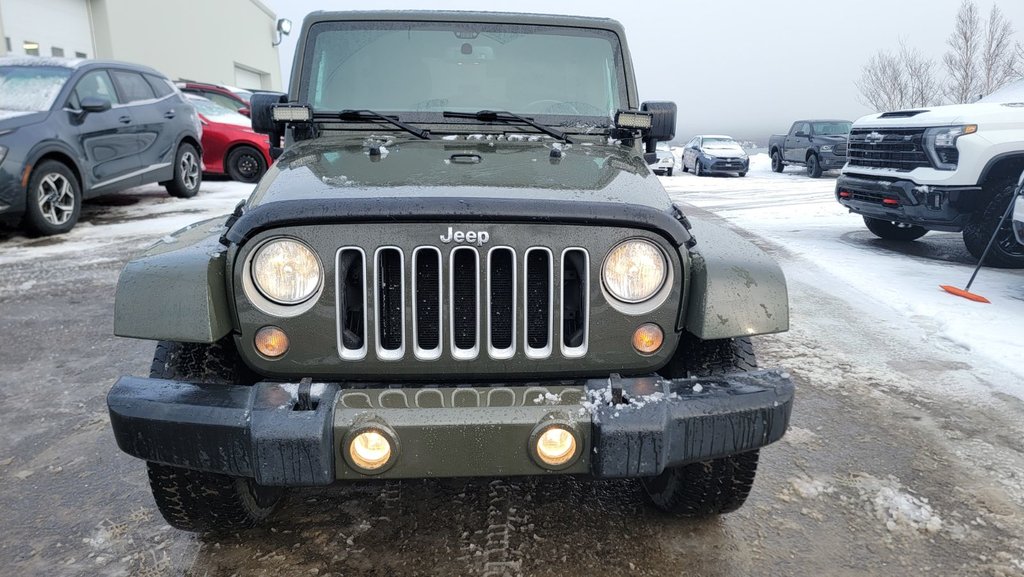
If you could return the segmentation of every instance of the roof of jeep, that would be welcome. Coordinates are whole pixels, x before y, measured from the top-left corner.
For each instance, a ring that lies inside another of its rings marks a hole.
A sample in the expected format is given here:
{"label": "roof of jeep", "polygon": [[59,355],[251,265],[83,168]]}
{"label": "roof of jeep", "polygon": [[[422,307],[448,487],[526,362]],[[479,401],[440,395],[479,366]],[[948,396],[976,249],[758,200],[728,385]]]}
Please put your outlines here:
{"label": "roof of jeep", "polygon": [[607,18],[586,17],[578,16],[503,12],[473,11],[435,11],[413,10],[381,10],[379,11],[319,11],[310,13],[304,20],[304,28],[319,22],[342,21],[373,21],[377,20],[404,21],[460,22],[471,23],[500,23],[605,29],[613,31],[624,37],[624,28],[618,21]]}

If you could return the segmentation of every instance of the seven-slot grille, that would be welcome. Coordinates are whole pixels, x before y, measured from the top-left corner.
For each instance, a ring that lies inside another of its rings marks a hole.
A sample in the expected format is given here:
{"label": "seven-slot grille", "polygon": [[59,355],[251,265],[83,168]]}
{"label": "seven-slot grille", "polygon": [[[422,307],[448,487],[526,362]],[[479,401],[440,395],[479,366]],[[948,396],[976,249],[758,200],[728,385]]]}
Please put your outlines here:
{"label": "seven-slot grille", "polygon": [[557,254],[544,247],[531,247],[520,253],[510,247],[501,246],[487,249],[459,245],[446,253],[433,246],[420,246],[408,252],[392,245],[369,253],[355,246],[339,249],[337,263],[339,348],[342,360],[361,360],[371,353],[381,360],[400,360],[408,356],[423,361],[436,360],[446,352],[455,360],[471,360],[483,355],[495,360],[510,359],[520,354],[529,359],[546,359],[557,353],[566,359],[585,356],[589,339],[590,262],[587,250],[571,247]]}
{"label": "seven-slot grille", "polygon": [[901,171],[910,171],[916,168],[932,166],[924,147],[924,136],[925,128],[863,128],[852,130],[849,136],[847,155],[850,165],[893,169]]}

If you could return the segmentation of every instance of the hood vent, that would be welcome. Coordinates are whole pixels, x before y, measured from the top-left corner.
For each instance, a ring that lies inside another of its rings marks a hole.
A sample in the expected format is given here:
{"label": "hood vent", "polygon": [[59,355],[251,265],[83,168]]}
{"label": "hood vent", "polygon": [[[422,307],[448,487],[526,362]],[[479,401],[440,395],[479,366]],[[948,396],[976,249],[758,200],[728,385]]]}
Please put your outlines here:
{"label": "hood vent", "polygon": [[907,118],[915,116],[929,111],[930,110],[921,109],[917,110],[906,110],[900,111],[888,112],[881,114],[880,118]]}

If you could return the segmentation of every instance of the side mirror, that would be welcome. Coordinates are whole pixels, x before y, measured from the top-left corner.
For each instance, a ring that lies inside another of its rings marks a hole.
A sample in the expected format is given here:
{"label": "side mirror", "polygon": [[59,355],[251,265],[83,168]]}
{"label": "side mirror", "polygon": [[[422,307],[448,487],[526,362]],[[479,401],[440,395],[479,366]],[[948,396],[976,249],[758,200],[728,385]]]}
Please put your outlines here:
{"label": "side mirror", "polygon": [[804,138],[809,136],[807,133],[802,131],[799,131],[794,134],[794,137],[800,138]]}
{"label": "side mirror", "polygon": [[98,113],[107,111],[111,109],[112,105],[111,101],[105,98],[93,97],[84,97],[80,103],[81,111],[84,113]]}
{"label": "side mirror", "polygon": [[283,103],[287,101],[287,96],[282,94],[272,93],[256,93],[251,97],[249,111],[249,115],[252,121],[252,127],[255,132],[273,136],[274,133],[279,131],[279,126],[274,122],[272,112],[274,106]]}
{"label": "side mirror", "polygon": [[643,102],[641,106],[641,111],[647,112],[653,114],[651,129],[646,137],[649,141],[662,142],[672,140],[675,135],[677,111],[677,107],[674,102],[664,101]]}
{"label": "side mirror", "polygon": [[245,107],[238,109],[237,112],[242,115],[248,117],[250,117],[251,113],[249,108]]}

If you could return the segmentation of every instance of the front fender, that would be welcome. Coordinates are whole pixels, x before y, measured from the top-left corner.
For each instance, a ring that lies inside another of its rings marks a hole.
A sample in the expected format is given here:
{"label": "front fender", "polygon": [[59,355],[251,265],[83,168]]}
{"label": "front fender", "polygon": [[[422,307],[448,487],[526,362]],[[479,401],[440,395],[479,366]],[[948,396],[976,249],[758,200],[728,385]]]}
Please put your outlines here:
{"label": "front fender", "polygon": [[115,294],[114,332],[117,336],[156,340],[209,343],[219,340],[233,329],[226,288],[226,250],[219,240],[224,231],[228,215],[196,223],[165,237],[144,252],[142,256],[129,262],[121,272]]}
{"label": "front fender", "polygon": [[783,332],[789,329],[789,313],[788,292],[784,275],[777,263],[760,249],[731,230],[700,217],[691,217],[692,231],[698,242],[691,251],[691,268],[690,289],[684,327],[694,335],[704,340],[720,339]]}

